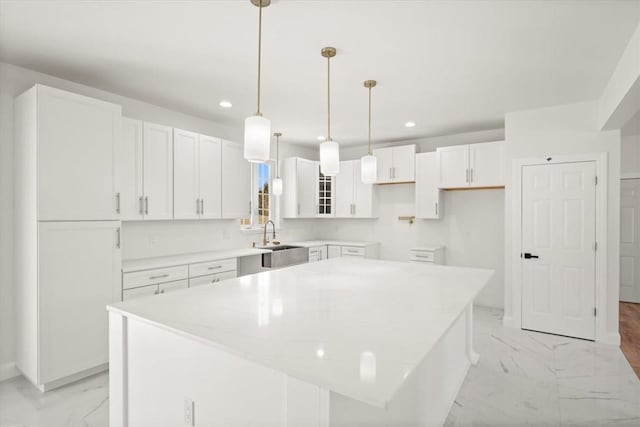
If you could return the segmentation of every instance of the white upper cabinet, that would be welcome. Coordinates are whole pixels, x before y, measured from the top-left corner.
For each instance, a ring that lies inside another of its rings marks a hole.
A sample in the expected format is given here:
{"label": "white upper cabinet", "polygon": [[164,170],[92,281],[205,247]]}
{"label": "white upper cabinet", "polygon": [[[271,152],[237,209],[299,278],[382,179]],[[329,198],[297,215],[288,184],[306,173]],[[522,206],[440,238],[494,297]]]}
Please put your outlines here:
{"label": "white upper cabinet", "polygon": [[470,184],[474,187],[499,187],[505,185],[505,141],[499,141],[493,142],[473,144],[469,145],[470,171]]}
{"label": "white upper cabinet", "polygon": [[472,188],[503,187],[505,183],[505,141],[492,142],[448,147],[441,147],[437,149],[439,176],[439,188]]}
{"label": "white upper cabinet", "polygon": [[200,189],[199,160],[199,138],[198,134],[179,129],[173,129],[174,144],[173,161],[174,162],[173,193],[174,198],[173,205],[173,213],[174,219],[190,219],[199,218],[200,212]]}
{"label": "white upper cabinet", "polygon": [[[246,218],[250,216],[250,204],[251,200],[250,191],[250,163],[245,160],[243,156],[243,146],[240,144],[222,140],[222,217],[231,219],[242,218]],[[205,206],[206,213],[208,206]]]}
{"label": "white upper cabinet", "polygon": [[439,181],[438,186],[441,188],[456,188],[469,187],[468,176],[469,152],[469,145],[461,145],[459,146],[445,147],[437,148],[436,152],[438,160]]}
{"label": "white upper cabinet", "polygon": [[441,218],[442,206],[442,193],[438,186],[438,162],[436,152],[430,152],[426,153],[421,153],[416,155],[416,177],[415,192],[416,218],[431,219],[437,219]]}
{"label": "white upper cabinet", "polygon": [[377,173],[378,177],[377,184],[411,182],[415,181],[415,156],[416,146],[412,144],[410,145],[382,148],[373,150],[373,154],[377,159]]}
{"label": "white upper cabinet", "polygon": [[144,195],[143,184],[143,125],[142,121],[123,117],[122,122],[122,136],[118,151],[118,179],[121,195],[121,220],[139,220],[143,219],[143,199]]}
{"label": "white upper cabinet", "polygon": [[283,181],[282,212],[284,218],[309,218],[317,216],[319,205],[319,197],[318,193],[319,183],[319,166],[318,162],[301,158],[293,157],[282,160],[281,175]]}
{"label": "white upper cabinet", "polygon": [[[219,139],[203,135],[199,135],[199,178],[200,200],[200,218],[212,219],[222,217],[222,144]],[[243,169],[249,174],[246,165]],[[227,184],[233,186],[233,182]]]}
{"label": "white upper cabinet", "polygon": [[361,180],[360,160],[354,160],[352,161],[343,161],[340,165],[340,173],[336,176],[335,185],[335,193],[336,197],[335,210],[337,217],[358,218],[369,218],[374,216],[374,211],[373,186],[370,184],[364,184]]}
{"label": "white upper cabinet", "polygon": [[174,219],[221,218],[221,143],[218,139],[174,128]]}
{"label": "white upper cabinet", "polygon": [[172,219],[173,215],[173,128],[145,122],[143,128],[143,177],[144,195],[142,203],[144,219]]}
{"label": "white upper cabinet", "polygon": [[108,220],[119,219],[120,197],[116,175],[116,155],[121,136],[121,106],[45,86],[37,85],[22,96],[30,99],[29,106],[30,111],[25,113],[22,125],[28,125],[36,139],[37,152],[38,220]]}

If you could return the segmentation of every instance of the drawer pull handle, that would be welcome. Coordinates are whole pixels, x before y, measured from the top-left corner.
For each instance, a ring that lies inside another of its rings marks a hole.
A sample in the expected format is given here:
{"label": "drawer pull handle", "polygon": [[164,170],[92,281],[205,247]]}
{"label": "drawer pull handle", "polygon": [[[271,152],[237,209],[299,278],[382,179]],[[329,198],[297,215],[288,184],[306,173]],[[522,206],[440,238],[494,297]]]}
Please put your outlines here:
{"label": "drawer pull handle", "polygon": [[149,279],[152,280],[163,278],[169,277],[169,274],[161,274],[163,275],[151,276],[150,275]]}
{"label": "drawer pull handle", "polygon": [[216,266],[212,266],[207,269],[209,270],[213,270],[222,268],[222,265],[218,265]]}
{"label": "drawer pull handle", "polygon": [[432,258],[432,256],[430,255],[426,255],[416,254],[413,256],[415,256],[419,258]]}

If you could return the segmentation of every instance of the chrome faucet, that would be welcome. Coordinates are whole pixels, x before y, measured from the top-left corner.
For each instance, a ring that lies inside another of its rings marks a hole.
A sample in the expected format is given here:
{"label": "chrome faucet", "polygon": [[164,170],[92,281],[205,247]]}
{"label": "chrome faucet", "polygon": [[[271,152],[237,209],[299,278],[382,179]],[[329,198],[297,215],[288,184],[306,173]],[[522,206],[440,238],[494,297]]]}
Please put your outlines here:
{"label": "chrome faucet", "polygon": [[263,246],[265,246],[270,242],[267,238],[267,226],[270,222],[272,225],[272,229],[273,233],[272,235],[272,239],[276,239],[275,223],[271,220],[269,220],[264,224],[263,235]]}

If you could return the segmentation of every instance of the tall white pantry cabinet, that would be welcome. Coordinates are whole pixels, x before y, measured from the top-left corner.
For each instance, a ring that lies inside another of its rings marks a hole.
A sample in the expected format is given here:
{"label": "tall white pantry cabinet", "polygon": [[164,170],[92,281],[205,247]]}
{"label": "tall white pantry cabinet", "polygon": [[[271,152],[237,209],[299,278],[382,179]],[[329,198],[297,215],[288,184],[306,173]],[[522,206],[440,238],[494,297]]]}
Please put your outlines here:
{"label": "tall white pantry cabinet", "polygon": [[108,362],[108,327],[106,305],[120,299],[121,232],[120,213],[122,200],[116,170],[121,137],[121,106],[37,84],[15,99],[14,108],[14,167],[15,171],[14,214],[15,219],[14,240],[16,309],[16,366],[31,382],[44,391],[105,369]]}

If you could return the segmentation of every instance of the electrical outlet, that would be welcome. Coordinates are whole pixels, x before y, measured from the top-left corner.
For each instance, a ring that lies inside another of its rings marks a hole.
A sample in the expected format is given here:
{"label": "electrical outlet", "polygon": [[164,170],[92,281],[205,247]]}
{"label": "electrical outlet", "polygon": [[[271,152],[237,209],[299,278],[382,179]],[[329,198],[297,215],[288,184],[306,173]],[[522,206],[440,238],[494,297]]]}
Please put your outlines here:
{"label": "electrical outlet", "polygon": [[195,419],[194,415],[195,405],[194,401],[188,398],[184,398],[184,422],[186,426],[195,426]]}

